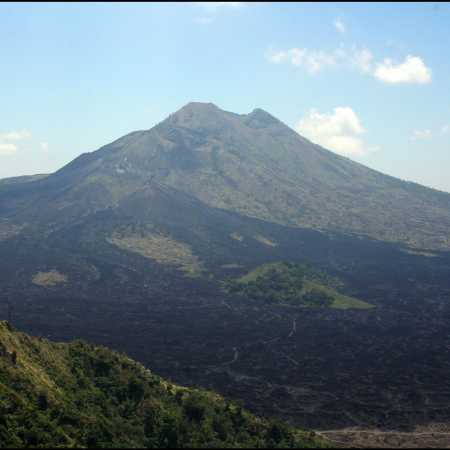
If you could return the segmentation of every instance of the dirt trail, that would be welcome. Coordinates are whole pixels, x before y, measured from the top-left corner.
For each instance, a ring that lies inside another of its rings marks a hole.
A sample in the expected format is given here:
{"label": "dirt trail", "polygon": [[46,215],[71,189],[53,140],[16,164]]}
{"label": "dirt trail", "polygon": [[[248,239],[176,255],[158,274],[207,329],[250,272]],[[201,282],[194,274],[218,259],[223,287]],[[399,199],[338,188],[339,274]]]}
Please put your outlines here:
{"label": "dirt trail", "polygon": [[288,336],[288,338],[290,338],[296,333],[297,329],[297,318],[294,318],[293,321],[292,328]]}
{"label": "dirt trail", "polygon": [[233,347],[233,353],[234,351],[233,359],[227,362],[221,364],[221,366],[225,366],[233,364],[238,361],[239,355],[239,350],[237,347]]}

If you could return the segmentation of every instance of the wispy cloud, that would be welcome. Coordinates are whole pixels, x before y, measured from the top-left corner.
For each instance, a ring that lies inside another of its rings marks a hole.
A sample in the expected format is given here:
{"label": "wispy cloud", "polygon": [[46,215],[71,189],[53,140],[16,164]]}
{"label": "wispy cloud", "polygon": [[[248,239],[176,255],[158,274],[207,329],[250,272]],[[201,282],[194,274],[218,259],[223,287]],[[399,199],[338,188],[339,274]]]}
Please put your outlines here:
{"label": "wispy cloud", "polygon": [[0,133],[0,141],[18,141],[29,138],[32,136],[31,132],[30,132],[26,130],[22,130],[20,131],[13,131],[4,133]]}
{"label": "wispy cloud", "polygon": [[357,69],[360,73],[372,76],[382,82],[394,84],[406,83],[413,84],[425,84],[431,82],[431,69],[426,66],[422,58],[415,56],[408,55],[402,63],[395,64],[391,59],[386,58],[381,62],[375,63],[373,53],[365,47],[359,48],[355,45],[346,49],[343,45],[333,50],[328,51],[296,47],[286,50],[281,50],[277,51],[270,49],[266,54],[266,59],[273,64],[288,63],[306,69],[310,74],[315,74],[327,68],[335,67],[350,68]]}
{"label": "wispy cloud", "polygon": [[245,2],[191,2],[191,4],[197,7],[202,10],[205,14],[194,19],[195,22],[201,24],[205,25],[213,23],[217,16],[220,11],[225,10],[236,9],[240,8],[245,5]]}
{"label": "wispy cloud", "polygon": [[305,48],[294,48],[284,51],[272,51],[268,53],[267,57],[270,62],[275,63],[281,63],[288,62],[298,67],[303,66],[309,73],[316,73],[327,67],[336,65],[338,61],[338,56],[337,52],[329,52],[312,50]]}
{"label": "wispy cloud", "polygon": [[47,152],[48,152],[49,148],[49,144],[46,142],[41,142],[40,145],[42,151]]}
{"label": "wispy cloud", "polygon": [[14,154],[18,149],[18,145],[12,142],[18,142],[31,137],[32,133],[26,130],[22,130],[20,131],[13,131],[2,133],[0,133],[0,154],[1,156]]}
{"label": "wispy cloud", "polygon": [[365,48],[358,48],[354,46],[348,49],[342,46],[338,48],[330,51],[317,50],[305,48],[292,48],[287,50],[277,51],[271,49],[265,54],[269,62],[277,64],[284,63],[289,63],[295,66],[305,68],[309,73],[314,74],[319,72],[327,68],[340,66],[343,67],[357,68],[360,72],[370,72],[373,56],[371,52]]}
{"label": "wispy cloud", "polygon": [[361,73],[369,74],[372,70],[373,56],[372,52],[365,48],[358,50],[354,49],[350,57],[350,62],[357,68],[358,68]]}
{"label": "wispy cloud", "polygon": [[15,144],[7,143],[0,143],[0,156],[10,155],[15,153],[17,151],[17,147]]}
{"label": "wispy cloud", "polygon": [[364,156],[378,149],[377,147],[370,146],[364,142],[363,137],[366,131],[357,115],[352,108],[348,107],[335,107],[332,113],[321,113],[314,109],[310,110],[305,117],[298,122],[295,128],[297,132],[314,142],[324,147],[342,155],[358,156]]}
{"label": "wispy cloud", "polygon": [[410,137],[410,141],[416,141],[427,140],[433,138],[437,138],[441,135],[445,135],[450,133],[450,124],[445,124],[440,127],[436,126],[432,128],[417,129],[412,131]]}
{"label": "wispy cloud", "polygon": [[419,140],[423,140],[431,138],[433,134],[431,130],[429,129],[424,129],[422,130],[414,130],[411,137],[411,140],[415,141]]}
{"label": "wispy cloud", "polygon": [[346,27],[342,20],[338,19],[334,20],[333,24],[336,29],[339,33],[344,34],[346,31]]}

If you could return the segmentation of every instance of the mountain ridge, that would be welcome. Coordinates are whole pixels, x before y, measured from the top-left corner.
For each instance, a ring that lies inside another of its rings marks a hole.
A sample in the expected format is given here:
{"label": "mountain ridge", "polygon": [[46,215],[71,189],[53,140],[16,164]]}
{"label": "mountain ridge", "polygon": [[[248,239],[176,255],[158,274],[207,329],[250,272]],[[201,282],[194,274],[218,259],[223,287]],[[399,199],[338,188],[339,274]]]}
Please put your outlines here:
{"label": "mountain ridge", "polygon": [[[115,207],[128,196],[155,182],[193,196],[209,206],[284,225],[358,234],[381,240],[402,243],[413,247],[450,250],[450,238],[446,231],[450,225],[450,194],[445,193],[381,173],[323,148],[307,140],[264,110],[257,108],[247,114],[237,114],[222,110],[212,103],[191,102],[149,130],[132,132],[90,153],[83,154],[53,174],[34,182],[0,187],[0,207],[26,219],[26,209],[35,210],[34,217],[43,216],[48,210],[71,208],[94,212],[100,209]],[[15,200],[25,198],[23,205]]]}

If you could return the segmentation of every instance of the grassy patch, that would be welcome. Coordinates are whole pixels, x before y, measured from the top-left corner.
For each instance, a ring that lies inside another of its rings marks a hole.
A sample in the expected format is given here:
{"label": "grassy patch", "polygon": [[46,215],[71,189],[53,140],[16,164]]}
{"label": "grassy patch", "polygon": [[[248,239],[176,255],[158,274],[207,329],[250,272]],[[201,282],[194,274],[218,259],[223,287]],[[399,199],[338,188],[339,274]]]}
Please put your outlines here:
{"label": "grassy patch", "polygon": [[316,282],[305,280],[304,285],[304,292],[322,292],[333,298],[333,303],[329,306],[335,309],[370,309],[375,307],[368,303],[353,297],[347,296],[339,293],[335,290],[326,286],[320,284]]}
{"label": "grassy patch", "polygon": [[234,263],[229,263],[231,264],[225,264],[221,265],[221,268],[226,269],[238,269],[242,267],[242,265]]}
{"label": "grassy patch", "polygon": [[242,242],[244,239],[244,237],[240,234],[236,232],[233,232],[230,236],[231,238],[240,242]]}
{"label": "grassy patch", "polygon": [[39,272],[35,274],[32,278],[32,283],[44,287],[50,287],[65,283],[68,281],[67,275],[61,273],[55,270],[47,272]]}
{"label": "grassy patch", "polygon": [[332,287],[326,284],[326,276],[315,271],[309,266],[280,262],[261,265],[240,278],[233,280],[228,280],[224,285],[225,290],[232,294],[236,294],[267,303],[289,304],[306,307],[327,307],[337,309],[369,309],[374,307],[363,301],[340,293]]}
{"label": "grassy patch", "polygon": [[175,240],[169,236],[162,235],[157,233],[145,232],[138,234],[121,233],[120,231],[114,233],[107,241],[125,250],[137,253],[143,256],[154,260],[163,265],[171,265],[176,266],[190,276],[196,276],[200,274],[203,269],[202,265],[197,256],[193,254],[189,245]]}
{"label": "grassy patch", "polygon": [[274,247],[278,246],[278,243],[275,242],[262,235],[259,234],[254,236],[254,239],[265,245],[270,247]]}

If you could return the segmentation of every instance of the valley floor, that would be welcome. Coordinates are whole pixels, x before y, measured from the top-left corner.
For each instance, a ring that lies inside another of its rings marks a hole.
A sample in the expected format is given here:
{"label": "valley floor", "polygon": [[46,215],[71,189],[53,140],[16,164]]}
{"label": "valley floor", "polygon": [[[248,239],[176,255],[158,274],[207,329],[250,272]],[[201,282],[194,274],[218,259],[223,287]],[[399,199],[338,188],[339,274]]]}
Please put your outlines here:
{"label": "valley floor", "polygon": [[346,429],[341,430],[327,431],[316,432],[318,435],[324,438],[324,440],[334,447],[341,448],[437,448],[450,448],[450,431],[407,432],[366,430]]}
{"label": "valley floor", "polygon": [[[213,389],[228,398],[243,401],[245,407],[260,416],[277,417],[299,428],[317,430],[335,441],[388,445],[391,439],[413,437],[418,443],[442,441],[447,436],[426,434],[430,425],[450,422],[450,362],[447,355],[450,344],[450,254],[444,253],[432,257],[405,252],[404,248],[373,241],[287,228],[257,222],[259,233],[278,241],[276,248],[249,241],[246,246],[237,241],[232,254],[227,240],[219,250],[206,244],[197,249],[198,258],[208,270],[202,277],[188,277],[183,272],[107,243],[95,226],[80,226],[71,233],[53,234],[51,240],[11,238],[0,244],[0,297],[0,317],[8,318],[8,301],[12,306],[13,325],[24,332],[58,341],[68,341],[79,338],[124,352],[156,373],[180,385]],[[228,294],[219,288],[226,275],[240,276],[260,265],[276,261],[307,262],[343,280],[342,293],[375,306],[369,309],[312,308],[281,304],[267,304]],[[354,429],[383,431],[355,434]]]}

